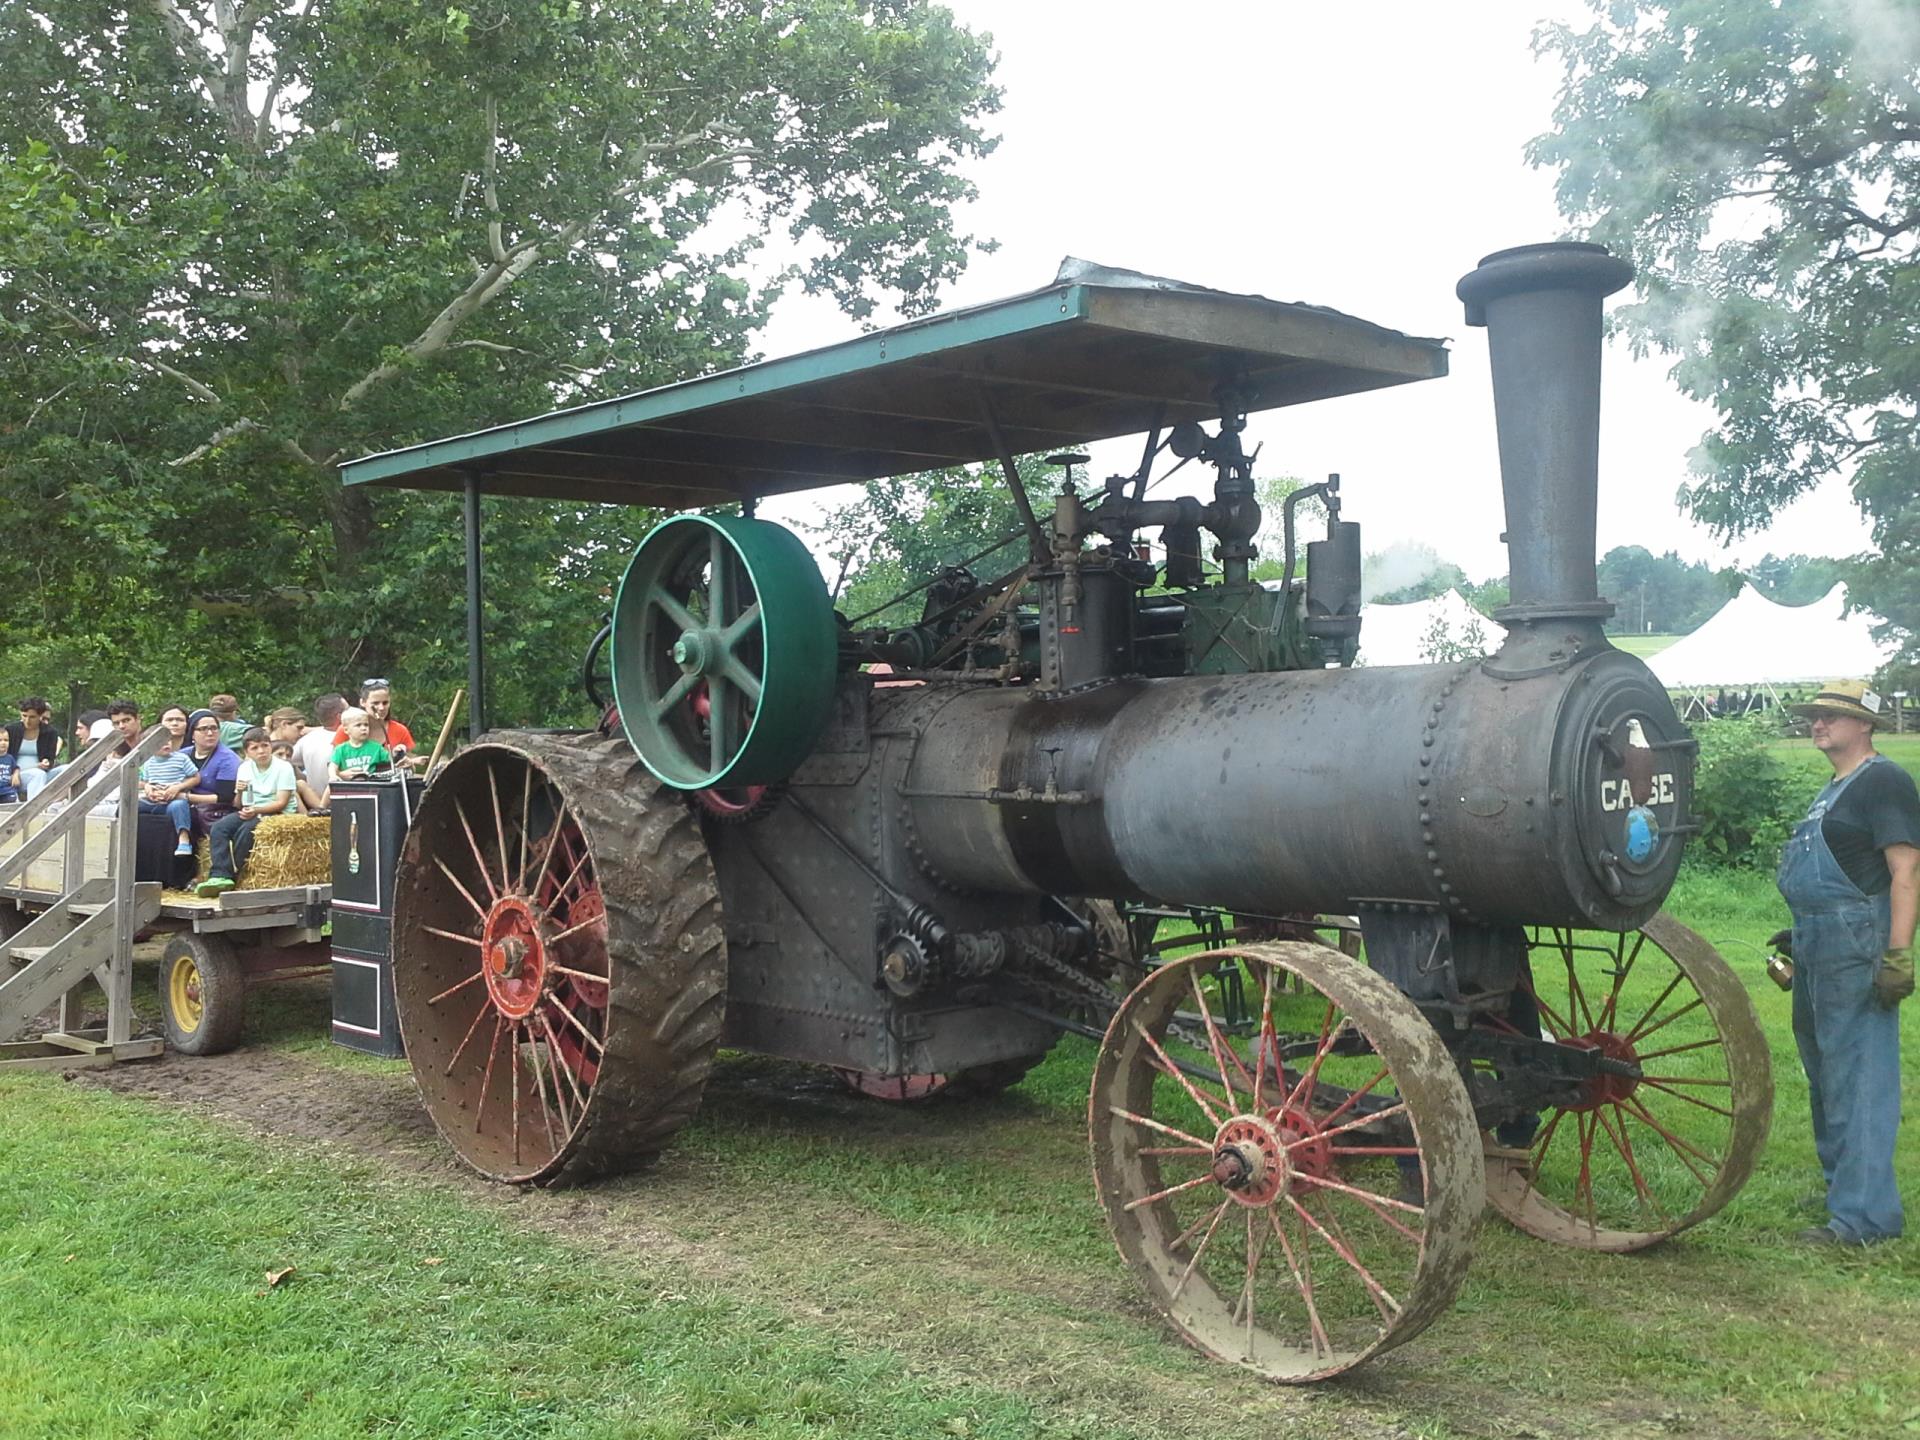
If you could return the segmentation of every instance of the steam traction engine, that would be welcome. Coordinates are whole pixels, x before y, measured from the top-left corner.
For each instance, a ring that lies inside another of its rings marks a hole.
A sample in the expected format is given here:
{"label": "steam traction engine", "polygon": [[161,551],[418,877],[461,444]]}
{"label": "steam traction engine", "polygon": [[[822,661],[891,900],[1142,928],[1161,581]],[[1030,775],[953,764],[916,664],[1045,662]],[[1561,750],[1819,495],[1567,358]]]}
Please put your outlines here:
{"label": "steam traction engine", "polygon": [[[1097,1190],[1121,1252],[1173,1325],[1201,1349],[1286,1381],[1330,1376],[1417,1333],[1456,1297],[1484,1201],[1541,1238],[1599,1250],[1636,1250],[1713,1214],[1742,1185],[1764,1140],[1771,1099],[1765,1047],[1742,987],[1701,939],[1658,913],[1687,834],[1692,743],[1644,665],[1607,644],[1594,566],[1601,305],[1631,272],[1597,247],[1546,244],[1492,255],[1459,283],[1469,322],[1490,330],[1511,565],[1506,641],[1492,658],[1442,666],[1356,668],[1360,541],[1334,479],[1316,488],[1328,521],[1298,565],[1290,503],[1283,583],[1250,578],[1261,521],[1243,429],[1251,412],[1445,373],[1444,348],[1329,312],[1082,267],[1035,294],[640,396],[355,463],[348,482],[486,486],[489,492],[642,499],[683,509],[737,499],[743,514],[680,513],[657,526],[631,559],[611,621],[611,686],[622,734],[493,733],[458,755],[426,792],[402,859],[393,913],[395,986],[408,1052],[433,1119],[464,1158],[500,1180],[565,1183],[645,1161],[693,1116],[720,1045],[832,1066],[876,1092],[988,1091],[1014,1083],[1068,1029],[1100,1038],[1089,1112]],[[864,631],[840,621],[801,542],[751,511],[766,493],[985,458],[1000,461],[1024,519],[1009,571],[930,576],[920,624]],[[1035,507],[1012,456],[1128,433],[1149,436],[1137,471]],[[1093,901],[1218,914],[1226,945],[1121,944]],[[1212,468],[1211,499],[1149,493],[1171,468]]]}

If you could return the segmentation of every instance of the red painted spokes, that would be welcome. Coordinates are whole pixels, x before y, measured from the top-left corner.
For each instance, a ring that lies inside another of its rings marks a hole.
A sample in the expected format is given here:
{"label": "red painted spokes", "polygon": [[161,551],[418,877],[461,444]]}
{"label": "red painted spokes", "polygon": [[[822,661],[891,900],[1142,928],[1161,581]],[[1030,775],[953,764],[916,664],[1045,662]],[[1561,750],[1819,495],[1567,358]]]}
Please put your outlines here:
{"label": "red painted spokes", "polygon": [[1516,1225],[1534,1235],[1579,1248],[1619,1252],[1644,1248],[1718,1210],[1744,1182],[1763,1142],[1772,1099],[1765,1043],[1738,979],[1698,936],[1660,915],[1642,931],[1622,934],[1543,929],[1534,935],[1529,956],[1541,1036],[1603,1060],[1601,1072],[1582,1082],[1578,1096],[1543,1112],[1536,1132],[1519,1149],[1490,1151],[1489,1198]]}
{"label": "red painted spokes", "polygon": [[474,1133],[498,1152],[511,1174],[535,1174],[552,1162],[585,1118],[604,1054],[609,1016],[609,965],[606,908],[585,834],[556,789],[527,764],[518,777],[518,805],[502,805],[500,776],[489,759],[484,789],[474,782],[472,767],[464,771],[465,788],[451,798],[464,844],[451,857],[432,856],[440,881],[461,899],[471,920],[463,928],[422,927],[441,940],[472,949],[467,974],[429,999],[427,1005],[457,1010],[473,1003],[475,981],[481,998],[441,1076],[454,1093],[468,1095]]}
{"label": "red painted spokes", "polygon": [[[1204,1350],[1286,1380],[1332,1375],[1423,1326],[1451,1295],[1453,1248],[1465,1246],[1479,1205],[1461,1206],[1458,1174],[1443,1186],[1432,1173],[1443,1162],[1479,1178],[1470,1138],[1465,1093],[1436,1039],[1398,992],[1335,951],[1305,944],[1277,944],[1178,960],[1153,972],[1124,1003],[1107,1034],[1090,1101],[1096,1173],[1118,1244],[1178,1328]],[[1252,1012],[1242,1023],[1228,1023],[1228,1000],[1244,996]],[[1443,1154],[1422,1139],[1441,1131]]]}

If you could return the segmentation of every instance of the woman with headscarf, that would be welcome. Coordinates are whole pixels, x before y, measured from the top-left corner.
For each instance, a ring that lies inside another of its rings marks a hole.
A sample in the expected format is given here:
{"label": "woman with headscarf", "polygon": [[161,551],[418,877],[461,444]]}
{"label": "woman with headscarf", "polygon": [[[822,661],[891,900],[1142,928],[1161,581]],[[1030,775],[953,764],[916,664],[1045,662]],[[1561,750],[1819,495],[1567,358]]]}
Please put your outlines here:
{"label": "woman with headscarf", "polygon": [[234,810],[234,790],[239,771],[239,757],[221,743],[221,722],[210,709],[201,708],[192,712],[187,721],[189,744],[186,754],[199,771],[199,781],[185,797],[192,808],[193,831],[197,836],[206,834],[214,821]]}

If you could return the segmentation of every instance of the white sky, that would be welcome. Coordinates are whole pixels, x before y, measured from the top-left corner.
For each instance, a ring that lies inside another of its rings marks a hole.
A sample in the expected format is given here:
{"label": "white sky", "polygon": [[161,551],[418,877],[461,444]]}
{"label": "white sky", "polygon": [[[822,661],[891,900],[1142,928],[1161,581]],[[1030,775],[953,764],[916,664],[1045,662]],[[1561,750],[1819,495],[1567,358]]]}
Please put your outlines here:
{"label": "white sky", "polygon": [[[1380,0],[1363,7],[1281,0],[1120,0],[947,0],[965,23],[994,37],[1005,96],[999,148],[974,171],[982,195],[962,223],[1002,248],[975,261],[944,303],[974,304],[1045,285],[1067,253],[1217,288],[1322,304],[1417,335],[1452,338],[1452,375],[1442,380],[1263,413],[1250,422],[1248,444],[1265,442],[1261,475],[1343,476],[1344,517],[1361,521],[1369,553],[1401,540],[1427,542],[1478,580],[1507,570],[1484,331],[1465,327],[1453,285],[1485,252],[1562,235],[1548,173],[1527,166],[1522,146],[1549,125],[1558,72],[1531,55],[1530,36],[1540,18],[1585,19],[1576,0]],[[1836,479],[1780,515],[1771,530],[1726,548],[1676,509],[1687,451],[1711,424],[1711,412],[1680,397],[1659,358],[1636,362],[1617,344],[1606,356],[1598,545],[1639,544],[1720,565],[1750,562],[1767,552],[1845,555],[1869,545],[1846,485]],[[795,297],[783,302],[763,340],[772,357],[850,337],[855,327],[829,305]],[[809,519],[840,492],[821,491],[762,510],[770,518]],[[1138,441],[1096,447],[1094,475],[1133,468]]]}

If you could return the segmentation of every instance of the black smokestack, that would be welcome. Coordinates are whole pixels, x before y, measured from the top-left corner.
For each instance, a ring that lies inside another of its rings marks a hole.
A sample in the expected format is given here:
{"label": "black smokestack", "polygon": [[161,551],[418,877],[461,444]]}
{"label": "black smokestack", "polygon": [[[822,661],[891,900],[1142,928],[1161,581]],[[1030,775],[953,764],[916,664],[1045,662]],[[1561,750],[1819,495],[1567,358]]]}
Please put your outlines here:
{"label": "black smokestack", "polygon": [[1597,595],[1596,531],[1602,299],[1629,284],[1634,272],[1628,263],[1591,244],[1547,243],[1502,250],[1486,257],[1456,285],[1469,325],[1488,328],[1510,561],[1510,604],[1495,616],[1508,625],[1537,620],[1602,620],[1613,608]]}

